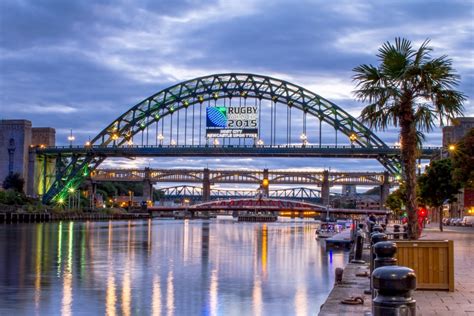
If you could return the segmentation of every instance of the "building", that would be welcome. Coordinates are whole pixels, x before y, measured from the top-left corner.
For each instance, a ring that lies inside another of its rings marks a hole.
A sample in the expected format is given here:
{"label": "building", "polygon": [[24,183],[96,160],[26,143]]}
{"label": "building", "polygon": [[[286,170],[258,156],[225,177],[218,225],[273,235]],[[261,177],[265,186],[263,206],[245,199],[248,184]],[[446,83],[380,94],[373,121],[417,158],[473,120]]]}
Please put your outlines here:
{"label": "building", "polygon": [[472,128],[474,128],[474,117],[460,117],[452,120],[452,126],[443,127],[443,147],[448,147],[448,146],[457,142]]}
{"label": "building", "polygon": [[[27,195],[34,196],[38,195],[37,189],[40,180],[38,174],[37,161],[35,153],[33,149],[37,146],[55,146],[55,129],[47,127],[32,127],[31,121],[25,120],[0,120],[0,184],[10,174],[15,173],[19,173],[21,177],[25,180],[25,185],[24,190]],[[51,167],[51,162],[49,162],[47,167]]]}
{"label": "building", "polygon": [[[443,128],[443,147],[448,147],[448,146],[456,143],[470,131],[474,126],[474,117],[460,117],[452,120],[452,126],[447,126]],[[461,190],[461,192],[457,197],[457,202],[452,203],[450,210],[450,217],[461,217],[467,215],[472,215],[474,212],[474,190],[466,188]]]}

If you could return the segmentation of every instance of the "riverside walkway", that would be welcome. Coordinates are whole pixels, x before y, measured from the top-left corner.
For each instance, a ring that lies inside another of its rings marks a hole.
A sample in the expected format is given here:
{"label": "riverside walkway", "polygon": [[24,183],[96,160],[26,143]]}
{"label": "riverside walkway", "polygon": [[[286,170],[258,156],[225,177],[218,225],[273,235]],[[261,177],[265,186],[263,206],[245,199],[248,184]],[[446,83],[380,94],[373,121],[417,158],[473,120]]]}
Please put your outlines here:
{"label": "riverside walkway", "polygon": [[425,228],[420,239],[443,240],[454,240],[455,288],[455,292],[439,291],[414,291],[414,297],[417,302],[417,315],[427,316],[432,315],[447,315],[451,316],[458,315],[474,315],[474,227],[444,227],[445,232],[440,232],[437,223],[433,223]]}
{"label": "riverside walkway", "polygon": [[[419,290],[413,292],[413,296],[416,301],[417,311],[417,316],[446,315],[452,316],[457,315],[474,315],[474,228],[468,227],[445,227],[445,232],[439,232],[438,224],[434,223],[426,227],[422,234],[421,239],[428,240],[454,240],[455,292]],[[321,309],[319,315],[339,315],[343,314],[362,315],[370,314],[371,308],[371,302],[370,295],[363,295],[363,289],[368,287],[369,282],[368,278],[355,277],[355,274],[368,269],[368,264],[358,265],[348,263],[344,268],[344,272],[342,282],[334,287]],[[341,300],[353,296],[362,296],[366,299],[363,305],[344,305],[340,303]]]}

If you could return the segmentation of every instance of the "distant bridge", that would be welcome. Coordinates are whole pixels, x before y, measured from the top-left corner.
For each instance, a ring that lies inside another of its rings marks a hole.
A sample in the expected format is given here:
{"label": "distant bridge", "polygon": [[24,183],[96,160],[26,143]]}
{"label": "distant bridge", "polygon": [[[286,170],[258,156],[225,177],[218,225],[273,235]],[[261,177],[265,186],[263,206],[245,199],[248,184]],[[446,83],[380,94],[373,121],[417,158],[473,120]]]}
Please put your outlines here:
{"label": "distant bridge", "polygon": [[[301,187],[293,188],[269,190],[268,198],[277,199],[283,199],[302,200],[317,203],[321,203],[321,191],[316,189],[312,189]],[[184,185],[178,186],[159,188],[157,190],[162,193],[163,197],[168,200],[179,199],[187,199],[191,201],[203,201],[203,188],[195,186]],[[229,189],[222,189],[212,188],[210,191],[210,195],[209,200],[227,199],[246,198],[254,198],[259,195],[259,190]]]}
{"label": "distant bridge", "polygon": [[[144,194],[147,200],[151,200],[152,187],[154,183],[202,183],[201,193],[203,202],[218,196],[232,197],[247,196],[255,196],[256,192],[237,190],[233,192],[216,190],[212,193],[211,185],[219,183],[244,184],[258,184],[267,197],[278,197],[305,198],[320,201],[325,205],[329,204],[330,187],[337,185],[350,185],[381,186],[381,200],[383,204],[387,197],[391,186],[398,185],[398,176],[391,175],[387,172],[347,172],[311,171],[257,170],[212,170],[207,168],[203,169],[156,169],[146,168],[144,169],[98,169],[90,173],[90,179],[92,183],[104,181],[111,181],[144,182],[145,187]],[[320,187],[319,191],[306,189],[269,190],[270,186],[275,185],[314,185]],[[175,187],[170,193],[179,196],[183,193],[191,193],[189,190],[193,190],[190,196],[195,196],[197,192],[195,187],[181,187],[182,192],[177,191],[179,187]]]}

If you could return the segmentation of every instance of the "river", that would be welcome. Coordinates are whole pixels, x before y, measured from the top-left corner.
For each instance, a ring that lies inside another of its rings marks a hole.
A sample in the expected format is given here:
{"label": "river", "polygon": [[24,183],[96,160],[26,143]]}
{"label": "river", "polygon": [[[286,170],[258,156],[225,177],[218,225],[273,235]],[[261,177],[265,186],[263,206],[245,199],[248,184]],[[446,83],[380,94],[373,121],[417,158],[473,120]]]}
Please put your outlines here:
{"label": "river", "polygon": [[145,221],[75,222],[62,222],[31,224],[4,224],[0,230],[0,315],[248,315],[316,315],[332,287],[335,267],[344,267],[348,254],[342,251],[326,251],[323,244],[315,239],[316,222],[309,220],[298,220],[270,223],[242,223],[229,220],[165,220],[156,219]]}

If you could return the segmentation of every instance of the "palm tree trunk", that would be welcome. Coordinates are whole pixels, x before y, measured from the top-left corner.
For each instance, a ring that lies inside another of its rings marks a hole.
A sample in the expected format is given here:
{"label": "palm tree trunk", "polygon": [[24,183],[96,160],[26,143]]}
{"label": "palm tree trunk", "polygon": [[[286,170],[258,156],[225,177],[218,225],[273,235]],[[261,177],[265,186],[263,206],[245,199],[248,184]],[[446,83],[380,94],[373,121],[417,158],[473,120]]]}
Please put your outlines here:
{"label": "palm tree trunk", "polygon": [[439,217],[439,228],[442,233],[443,231],[443,222],[442,224],[443,216],[443,207],[442,205],[438,207]]}
{"label": "palm tree trunk", "polygon": [[416,192],[416,163],[417,153],[416,130],[414,122],[414,117],[410,102],[407,102],[400,107],[404,110],[400,120],[401,132],[401,152],[403,168],[403,178],[405,182],[406,190],[405,202],[408,219],[408,223],[407,231],[409,239],[418,239],[418,212]]}

